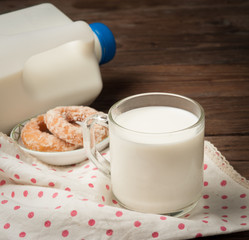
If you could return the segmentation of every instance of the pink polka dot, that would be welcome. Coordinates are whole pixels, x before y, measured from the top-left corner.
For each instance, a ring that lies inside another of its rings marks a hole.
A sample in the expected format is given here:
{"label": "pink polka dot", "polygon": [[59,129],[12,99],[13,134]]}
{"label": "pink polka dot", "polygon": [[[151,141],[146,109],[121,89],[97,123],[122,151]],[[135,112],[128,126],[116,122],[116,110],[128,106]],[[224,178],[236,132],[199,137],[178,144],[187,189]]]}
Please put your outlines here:
{"label": "pink polka dot", "polygon": [[48,184],[50,187],[54,187],[56,185],[52,182],[48,182],[50,183]]}
{"label": "pink polka dot", "polygon": [[246,209],[248,207],[244,205],[244,206],[239,207],[242,209]]}
{"label": "pink polka dot", "polygon": [[68,173],[74,172],[73,171],[73,170],[69,170]]}
{"label": "pink polka dot", "polygon": [[76,210],[72,210],[71,213],[72,218],[73,217],[77,215],[77,211]]}
{"label": "pink polka dot", "polygon": [[226,195],[222,195],[221,198],[223,199],[227,199],[229,197]]}
{"label": "pink polka dot", "polygon": [[226,231],[227,230],[226,227],[222,226],[220,228],[221,231]]}
{"label": "pink polka dot", "polygon": [[102,196],[102,201],[105,202],[105,198],[106,197]]}
{"label": "pink polka dot", "polygon": [[38,194],[39,199],[40,198],[43,197],[43,191],[40,191]]}
{"label": "pink polka dot", "polygon": [[224,222],[228,222],[228,220],[224,219],[221,220]]}
{"label": "pink polka dot", "polygon": [[94,188],[94,185],[91,183],[90,183],[87,185],[91,188]]}
{"label": "pink polka dot", "polygon": [[114,230],[110,229],[106,231],[106,235],[108,236],[112,236],[113,232],[113,231]]}
{"label": "pink polka dot", "polygon": [[22,238],[26,236],[26,233],[25,232],[21,232],[19,235],[20,238]]}
{"label": "pink polka dot", "polygon": [[222,206],[222,210],[223,208],[224,210],[229,208],[227,207],[229,206]]}
{"label": "pink polka dot", "polygon": [[180,223],[178,226],[179,229],[182,230],[186,227],[185,226],[183,223]]}
{"label": "pink polka dot", "polygon": [[4,172],[4,170],[0,168],[0,171],[3,172]]}
{"label": "pink polka dot", "polygon": [[69,234],[68,230],[63,230],[62,232],[62,236],[65,237],[67,237]]}
{"label": "pink polka dot", "polygon": [[209,197],[209,195],[203,195],[204,200],[205,199],[208,199]]}
{"label": "pink polka dot", "polygon": [[71,194],[66,196],[68,197],[66,198],[70,198],[74,196]]}
{"label": "pink polka dot", "polygon": [[1,203],[4,204],[8,203],[8,200],[2,200]]}
{"label": "pink polka dot", "polygon": [[248,224],[246,223],[241,223],[240,225],[242,226],[246,226]]}
{"label": "pink polka dot", "polygon": [[95,220],[94,219],[90,219],[88,222],[89,227],[90,226],[94,226],[95,224]]}
{"label": "pink polka dot", "polygon": [[12,191],[11,196],[13,199],[15,197],[15,193],[16,192]]}
{"label": "pink polka dot", "polygon": [[117,217],[121,217],[123,214],[123,212],[121,211],[117,211],[116,214]]}
{"label": "pink polka dot", "polygon": [[5,180],[1,180],[0,185],[1,186],[6,184],[6,181]]}
{"label": "pink polka dot", "polygon": [[202,220],[203,223],[208,223],[208,221],[206,220]]}
{"label": "pink polka dot", "polygon": [[20,176],[17,174],[16,174],[13,176],[17,179],[20,179]]}
{"label": "pink polka dot", "polygon": [[98,207],[104,207],[104,205],[102,204],[98,204]]}
{"label": "pink polka dot", "polygon": [[204,170],[206,170],[208,166],[207,164],[204,164]]}
{"label": "pink polka dot", "polygon": [[241,218],[247,218],[247,215],[242,215]]}
{"label": "pink polka dot", "polygon": [[29,180],[33,183],[36,183],[36,179],[35,178],[31,178],[31,180]]}
{"label": "pink polka dot", "polygon": [[141,222],[139,221],[135,221],[134,224],[135,227],[140,227],[141,226]]}
{"label": "pink polka dot", "polygon": [[16,210],[20,209],[20,206],[16,206],[12,209]]}
{"label": "pink polka dot", "polygon": [[23,193],[23,196],[26,197],[28,196],[28,191],[26,189]]}
{"label": "pink polka dot", "polygon": [[222,217],[226,217],[225,218],[229,216],[225,215],[222,215]]}
{"label": "pink polka dot", "polygon": [[10,224],[8,223],[7,222],[4,226],[4,229],[9,229],[10,228]]}
{"label": "pink polka dot", "polygon": [[116,200],[112,200],[113,204],[117,204],[117,201]]}
{"label": "pink polka dot", "polygon": [[68,187],[64,189],[67,191],[71,191],[72,190]]}
{"label": "pink polka dot", "polygon": [[158,232],[153,232],[152,235],[153,238],[157,238],[159,236]]}
{"label": "pink polka dot", "polygon": [[106,185],[106,189],[109,190],[110,189],[109,185]]}
{"label": "pink polka dot", "polygon": [[246,196],[246,194],[244,193],[240,195],[240,198],[245,198]]}
{"label": "pink polka dot", "polygon": [[222,180],[220,183],[220,185],[224,187],[225,186],[227,185],[227,181],[226,180]]}
{"label": "pink polka dot", "polygon": [[44,226],[47,227],[47,228],[51,226],[51,223],[48,219],[46,222],[45,220]]}
{"label": "pink polka dot", "polygon": [[62,206],[59,206],[55,207],[55,209],[60,209],[61,207]]}
{"label": "pink polka dot", "polygon": [[92,176],[90,177],[92,178],[96,178],[98,177],[94,175]]}
{"label": "pink polka dot", "polygon": [[28,218],[33,218],[34,216],[34,212],[29,212],[28,214]]}
{"label": "pink polka dot", "polygon": [[56,193],[53,193],[52,198],[56,198],[58,196],[58,192],[54,192]]}
{"label": "pink polka dot", "polygon": [[204,236],[200,233],[197,233],[195,237],[198,238]]}
{"label": "pink polka dot", "polygon": [[210,207],[206,205],[207,206],[203,206],[204,209],[209,209]]}
{"label": "pink polka dot", "polygon": [[161,221],[162,220],[165,220],[168,219],[164,216],[160,216]]}
{"label": "pink polka dot", "polygon": [[20,158],[19,154],[16,154],[16,158],[19,159],[20,159]]}
{"label": "pink polka dot", "polygon": [[204,186],[208,186],[208,182],[206,181],[204,181],[203,184]]}

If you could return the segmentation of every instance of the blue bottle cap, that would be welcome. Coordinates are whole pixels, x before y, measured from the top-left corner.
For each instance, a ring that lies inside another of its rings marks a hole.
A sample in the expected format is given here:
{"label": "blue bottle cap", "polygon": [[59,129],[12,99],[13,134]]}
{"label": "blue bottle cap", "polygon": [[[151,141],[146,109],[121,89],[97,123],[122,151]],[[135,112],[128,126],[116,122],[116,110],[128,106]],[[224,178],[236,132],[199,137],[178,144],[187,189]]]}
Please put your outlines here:
{"label": "blue bottle cap", "polygon": [[102,54],[100,62],[100,65],[108,62],[113,59],[114,56],[116,51],[116,46],[115,39],[112,32],[111,31],[105,24],[99,23],[91,23],[93,24],[89,24],[89,25],[98,38],[102,49]]}

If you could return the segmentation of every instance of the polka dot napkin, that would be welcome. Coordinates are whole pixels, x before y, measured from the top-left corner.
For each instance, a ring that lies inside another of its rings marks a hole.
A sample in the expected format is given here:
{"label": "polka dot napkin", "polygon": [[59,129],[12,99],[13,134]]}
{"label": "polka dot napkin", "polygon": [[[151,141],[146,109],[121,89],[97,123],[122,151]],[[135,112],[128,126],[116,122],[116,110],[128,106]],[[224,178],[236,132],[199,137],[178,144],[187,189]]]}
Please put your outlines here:
{"label": "polka dot napkin", "polygon": [[184,239],[249,230],[249,182],[236,173],[224,158],[211,143],[205,141],[204,176],[204,183],[203,194],[196,208],[191,212],[179,218],[153,214],[145,214],[127,210],[120,207],[112,194],[110,182],[94,165],[87,160],[79,164],[65,167],[56,167],[45,164],[23,152],[13,141],[4,134],[0,134],[0,239],[70,239],[77,240],[86,239]]}

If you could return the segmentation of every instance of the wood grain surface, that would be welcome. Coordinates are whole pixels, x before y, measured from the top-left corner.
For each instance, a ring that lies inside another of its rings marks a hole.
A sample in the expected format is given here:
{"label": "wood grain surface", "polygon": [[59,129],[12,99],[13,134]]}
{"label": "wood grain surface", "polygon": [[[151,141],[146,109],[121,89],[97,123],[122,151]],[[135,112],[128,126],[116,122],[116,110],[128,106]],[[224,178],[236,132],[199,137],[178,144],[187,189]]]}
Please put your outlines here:
{"label": "wood grain surface", "polygon": [[[96,22],[101,22],[109,26],[115,35],[117,46],[116,58],[109,63],[101,66],[104,87],[102,93],[91,106],[106,112],[116,101],[133,94],[158,91],[175,93],[184,95],[197,101],[203,106],[206,116],[206,139],[212,142],[222,153],[240,174],[249,179],[249,1],[241,0],[136,0],[119,1],[115,0],[70,0],[64,1],[55,0],[50,1],[73,20],[84,20],[89,23]],[[0,0],[0,14],[44,2],[37,0]],[[231,234],[207,237],[209,239],[249,239],[249,231]]]}

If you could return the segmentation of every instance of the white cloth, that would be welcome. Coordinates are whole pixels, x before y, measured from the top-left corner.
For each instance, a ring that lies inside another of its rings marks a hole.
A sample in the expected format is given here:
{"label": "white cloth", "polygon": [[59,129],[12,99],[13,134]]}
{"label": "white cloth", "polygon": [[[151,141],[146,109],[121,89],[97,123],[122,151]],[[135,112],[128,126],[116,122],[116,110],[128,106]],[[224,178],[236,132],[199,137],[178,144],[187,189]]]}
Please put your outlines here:
{"label": "white cloth", "polygon": [[152,214],[144,214],[120,208],[112,194],[110,180],[106,177],[88,160],[76,165],[64,167],[56,167],[45,164],[25,153],[9,138],[5,134],[0,134],[0,239],[71,239],[75,240],[86,239],[184,239],[249,230],[249,185],[248,181],[235,172],[217,149],[209,142],[205,141],[204,176],[204,185],[202,197],[193,211],[181,218]]}

